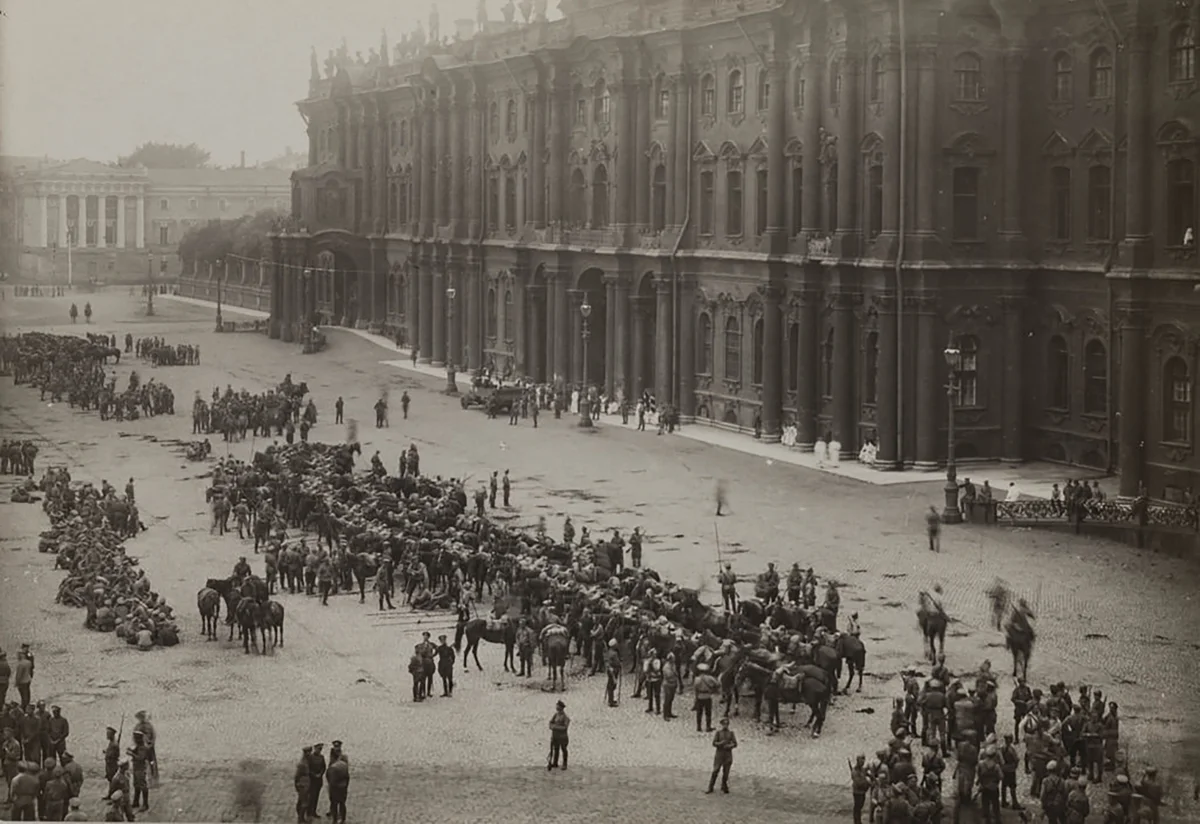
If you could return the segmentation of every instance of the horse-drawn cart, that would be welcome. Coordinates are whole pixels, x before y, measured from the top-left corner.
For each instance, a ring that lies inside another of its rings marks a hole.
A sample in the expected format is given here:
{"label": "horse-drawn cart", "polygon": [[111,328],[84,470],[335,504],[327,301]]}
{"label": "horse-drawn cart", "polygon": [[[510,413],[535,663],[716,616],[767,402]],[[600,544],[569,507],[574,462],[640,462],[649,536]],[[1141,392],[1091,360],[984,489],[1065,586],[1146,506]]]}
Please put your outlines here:
{"label": "horse-drawn cart", "polygon": [[470,389],[460,397],[460,403],[463,409],[468,409],[474,406],[486,408],[489,401],[499,387],[498,383],[489,378],[481,376],[476,376],[472,380]]}

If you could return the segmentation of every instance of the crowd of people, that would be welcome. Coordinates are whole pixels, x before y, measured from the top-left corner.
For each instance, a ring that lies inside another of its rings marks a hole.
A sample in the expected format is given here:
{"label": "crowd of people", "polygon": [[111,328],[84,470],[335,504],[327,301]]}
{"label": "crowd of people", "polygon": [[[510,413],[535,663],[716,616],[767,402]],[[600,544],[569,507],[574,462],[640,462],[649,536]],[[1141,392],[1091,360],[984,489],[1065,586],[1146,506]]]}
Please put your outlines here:
{"label": "crowd of people", "polygon": [[200,349],[198,345],[188,344],[170,344],[161,336],[142,337],[135,340],[131,333],[126,333],[124,340],[126,354],[135,353],[139,359],[146,360],[157,366],[198,365],[200,361]]}
{"label": "crowd of people", "polygon": [[214,387],[210,402],[201,397],[198,390],[193,401],[193,434],[209,434],[220,433],[226,441],[244,440],[248,433],[256,437],[283,437],[291,444],[299,431],[301,441],[307,441],[309,433],[317,423],[318,413],[313,399],[304,400],[308,392],[306,383],[292,383],[290,372],[275,390],[254,394],[244,389],[236,391],[228,384],[223,394],[218,387]]}

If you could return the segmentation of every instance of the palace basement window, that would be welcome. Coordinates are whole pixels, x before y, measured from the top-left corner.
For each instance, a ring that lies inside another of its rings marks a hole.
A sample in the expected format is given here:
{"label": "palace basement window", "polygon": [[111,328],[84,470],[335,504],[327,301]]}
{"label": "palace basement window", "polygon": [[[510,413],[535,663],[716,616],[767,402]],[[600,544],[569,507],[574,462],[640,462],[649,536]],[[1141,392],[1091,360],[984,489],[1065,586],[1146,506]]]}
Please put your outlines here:
{"label": "palace basement window", "polygon": [[1168,359],[1164,367],[1163,396],[1166,401],[1163,405],[1163,440],[1170,443],[1191,443],[1192,396],[1189,367],[1181,357],[1175,356]]}

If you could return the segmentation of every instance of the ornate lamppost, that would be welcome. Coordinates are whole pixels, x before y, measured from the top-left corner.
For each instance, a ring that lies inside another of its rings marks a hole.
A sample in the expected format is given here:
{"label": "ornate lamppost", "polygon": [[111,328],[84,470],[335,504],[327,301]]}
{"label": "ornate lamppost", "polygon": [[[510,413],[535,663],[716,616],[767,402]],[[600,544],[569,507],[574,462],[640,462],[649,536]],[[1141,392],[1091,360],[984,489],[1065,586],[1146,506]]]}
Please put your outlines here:
{"label": "ornate lamppost", "polygon": [[445,291],[447,306],[446,343],[446,370],[447,382],[445,390],[446,395],[458,395],[458,389],[456,379],[456,366],[454,362],[452,345],[453,335],[453,322],[455,307],[456,289],[452,286],[448,286]]}
{"label": "ornate lamppost", "polygon": [[147,316],[154,316],[154,311],[153,299],[154,291],[153,269],[154,263],[154,254],[151,252],[148,257],[147,299],[147,307],[146,312]]}
{"label": "ornate lamppost", "polygon": [[589,362],[588,344],[590,335],[589,319],[592,309],[585,292],[580,308],[580,312],[582,320],[582,335],[583,377],[580,402],[581,410],[581,416],[578,424],[579,428],[589,429],[593,427],[590,399],[588,366]]}
{"label": "ornate lamppost", "polygon": [[946,388],[948,416],[947,429],[948,446],[946,470],[946,482],[944,488],[945,497],[942,521],[947,524],[958,524],[962,522],[962,515],[958,500],[959,492],[957,477],[955,450],[955,423],[956,409],[961,380],[961,350],[954,344],[953,337],[944,351],[948,372]]}
{"label": "ornate lamppost", "polygon": [[219,258],[214,262],[217,269],[216,312],[216,327],[215,331],[219,333],[223,330],[222,303],[222,285],[224,278],[224,260]]}

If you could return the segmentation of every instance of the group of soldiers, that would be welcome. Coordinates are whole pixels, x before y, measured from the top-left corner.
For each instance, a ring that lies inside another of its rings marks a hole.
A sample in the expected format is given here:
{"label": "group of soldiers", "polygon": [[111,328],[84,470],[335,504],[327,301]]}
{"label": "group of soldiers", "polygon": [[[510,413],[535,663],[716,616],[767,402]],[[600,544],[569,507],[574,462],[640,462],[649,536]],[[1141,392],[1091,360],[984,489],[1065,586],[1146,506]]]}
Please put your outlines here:
{"label": "group of soldiers", "polygon": [[320,742],[303,747],[301,756],[295,768],[293,784],[296,795],[295,810],[298,824],[308,824],[320,818],[318,810],[323,785],[328,788],[329,809],[325,816],[334,824],[345,824],[350,776],[348,760],[341,740],[334,740],[331,745],[328,761],[323,752],[324,744]]}
{"label": "group of soldiers", "polygon": [[156,366],[198,365],[200,361],[200,346],[190,344],[168,344],[164,338],[157,336],[134,339],[131,333],[127,333],[124,340],[126,353],[135,352],[138,358],[149,361]]}
{"label": "group of soldiers", "polygon": [[[6,803],[10,805],[11,820],[45,821],[88,820],[77,812],[80,805],[79,796],[84,778],[83,769],[67,748],[71,732],[69,722],[57,704],[47,708],[44,700],[26,704],[12,702],[4,707],[0,719],[0,756],[6,787]],[[32,654],[27,657],[32,667]]]}
{"label": "group of soldiers", "polygon": [[0,443],[0,474],[24,475],[29,476],[35,472],[35,464],[39,449],[33,441],[26,439],[21,440],[4,438]]}
{"label": "group of soldiers", "polygon": [[214,386],[211,403],[204,400],[197,391],[193,404],[193,434],[206,434],[221,433],[226,441],[243,440],[249,432],[256,437],[284,437],[288,443],[292,443],[298,430],[301,441],[307,441],[310,430],[316,424],[318,415],[314,401],[310,398],[305,402],[306,386],[291,384],[290,373],[279,388],[255,395],[244,389],[236,392],[228,385],[223,393]]}

